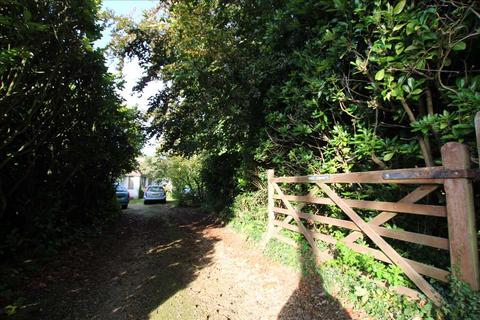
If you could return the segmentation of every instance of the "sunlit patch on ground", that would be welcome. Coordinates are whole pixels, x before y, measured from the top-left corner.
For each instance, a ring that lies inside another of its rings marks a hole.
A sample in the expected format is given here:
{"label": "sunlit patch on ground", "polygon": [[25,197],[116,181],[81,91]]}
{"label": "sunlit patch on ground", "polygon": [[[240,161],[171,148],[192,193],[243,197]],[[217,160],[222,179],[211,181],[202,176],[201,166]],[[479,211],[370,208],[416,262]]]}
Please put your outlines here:
{"label": "sunlit patch on ground", "polygon": [[151,312],[148,319],[153,320],[168,320],[172,319],[192,320],[206,318],[200,316],[205,314],[199,307],[185,289],[176,293]]}

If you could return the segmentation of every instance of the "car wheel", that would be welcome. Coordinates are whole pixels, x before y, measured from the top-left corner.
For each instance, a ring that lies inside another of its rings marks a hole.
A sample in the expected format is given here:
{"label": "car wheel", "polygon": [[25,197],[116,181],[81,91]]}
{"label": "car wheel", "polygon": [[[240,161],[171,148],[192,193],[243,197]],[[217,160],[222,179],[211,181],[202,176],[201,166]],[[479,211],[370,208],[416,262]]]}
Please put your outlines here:
{"label": "car wheel", "polygon": [[161,201],[161,203],[165,204],[167,202],[165,198],[164,200]]}
{"label": "car wheel", "polygon": [[128,208],[128,204],[124,205],[122,205],[122,209],[127,209]]}
{"label": "car wheel", "polygon": [[150,203],[146,200],[144,200],[144,205],[146,205]]}

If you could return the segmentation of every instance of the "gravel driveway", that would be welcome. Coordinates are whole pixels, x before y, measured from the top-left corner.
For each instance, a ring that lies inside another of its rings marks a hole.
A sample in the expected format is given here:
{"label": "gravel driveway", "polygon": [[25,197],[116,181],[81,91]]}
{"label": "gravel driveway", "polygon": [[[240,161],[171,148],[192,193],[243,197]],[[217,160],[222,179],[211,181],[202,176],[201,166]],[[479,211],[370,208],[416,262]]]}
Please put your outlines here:
{"label": "gravel driveway", "polygon": [[345,309],[335,300],[323,292],[320,279],[302,277],[298,272],[269,260],[258,250],[246,243],[242,237],[231,230],[214,223],[199,212],[191,209],[173,208],[168,205],[132,205],[130,209],[124,210],[120,221],[108,232],[87,247],[79,246],[64,253],[43,268],[43,272],[31,281],[26,288],[28,305],[17,317],[24,319],[242,319],[364,319],[360,315]]}

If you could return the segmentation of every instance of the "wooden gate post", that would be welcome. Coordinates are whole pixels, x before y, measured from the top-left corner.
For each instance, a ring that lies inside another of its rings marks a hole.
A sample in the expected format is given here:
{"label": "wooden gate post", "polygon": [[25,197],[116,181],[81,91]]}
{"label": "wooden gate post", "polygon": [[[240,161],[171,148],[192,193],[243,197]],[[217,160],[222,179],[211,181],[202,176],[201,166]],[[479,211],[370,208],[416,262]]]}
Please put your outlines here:
{"label": "wooden gate post", "polygon": [[269,169],[268,171],[267,169],[268,189],[268,209],[269,229],[269,235],[270,237],[273,233],[274,223],[275,218],[273,209],[274,207],[274,198],[273,200],[274,192],[273,180],[274,176],[274,171],[273,169]]}
{"label": "wooden gate post", "polygon": [[[479,290],[480,286],[480,280],[477,241],[475,215],[472,183],[469,179],[463,178],[451,178],[445,180],[444,186],[446,194],[450,257],[452,270],[455,275],[470,285],[473,290]],[[467,146],[457,142],[449,142],[441,148],[443,166],[447,169],[455,170],[470,169],[470,156]]]}
{"label": "wooden gate post", "polygon": [[268,169],[267,172],[267,176],[268,184],[267,188],[268,192],[268,208],[267,206],[268,214],[268,222],[267,231],[263,238],[261,242],[261,247],[264,248],[274,233],[274,229],[275,227],[274,223],[275,217],[273,209],[274,207],[274,198],[273,200],[274,192],[273,180],[274,176],[274,170],[272,169]]}

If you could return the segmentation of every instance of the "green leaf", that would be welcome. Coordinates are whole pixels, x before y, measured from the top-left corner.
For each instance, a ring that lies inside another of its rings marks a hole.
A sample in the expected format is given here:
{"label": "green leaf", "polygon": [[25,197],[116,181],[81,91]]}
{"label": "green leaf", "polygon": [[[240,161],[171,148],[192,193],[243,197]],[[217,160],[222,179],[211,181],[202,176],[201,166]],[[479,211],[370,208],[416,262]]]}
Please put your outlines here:
{"label": "green leaf", "polygon": [[408,35],[412,34],[415,30],[415,28],[416,24],[413,22],[409,22],[406,27],[406,34]]}
{"label": "green leaf", "polygon": [[414,80],[415,82],[414,78],[411,77],[407,79],[407,83],[410,88],[413,89],[414,87]]}
{"label": "green leaf", "polygon": [[385,154],[383,158],[384,161],[388,161],[391,160],[395,153],[394,152],[390,152],[390,153]]}
{"label": "green leaf", "polygon": [[394,32],[399,30],[403,28],[406,24],[404,22],[403,24],[399,24],[395,25],[395,27],[393,29]]}
{"label": "green leaf", "polygon": [[404,50],[406,51],[410,51],[417,50],[418,48],[418,47],[414,45],[410,45]]}
{"label": "green leaf", "polygon": [[466,43],[464,41],[460,41],[460,42],[455,43],[453,47],[452,46],[452,50],[457,51],[461,51],[466,49]]}
{"label": "green leaf", "polygon": [[419,59],[415,65],[416,68],[420,69],[424,69],[426,65],[426,60],[424,59]]}
{"label": "green leaf", "polygon": [[375,75],[375,80],[380,81],[384,78],[385,74],[385,70],[383,69],[379,70]]}
{"label": "green leaf", "polygon": [[395,51],[398,56],[400,54],[404,51],[404,47],[403,43],[397,43],[395,46]]}
{"label": "green leaf", "polygon": [[398,2],[395,6],[393,10],[393,13],[396,15],[402,12],[405,6],[406,2],[406,0],[402,0]]}

